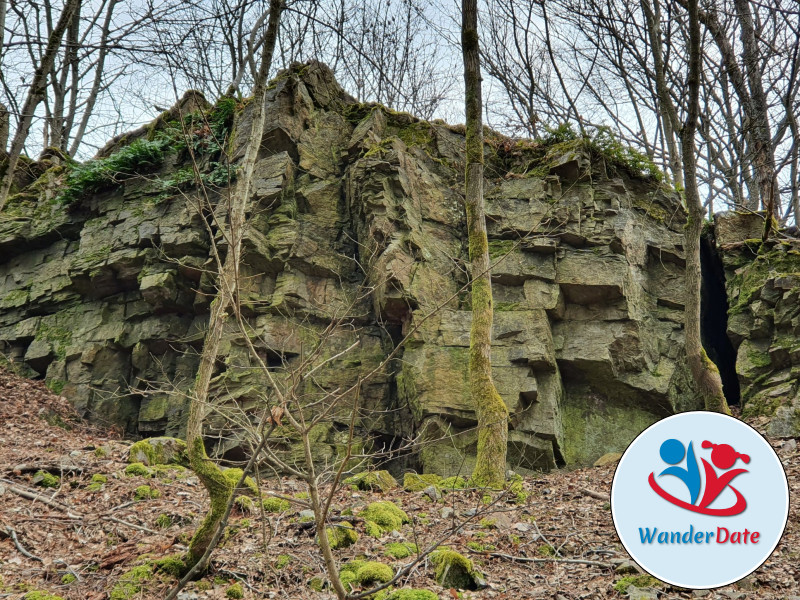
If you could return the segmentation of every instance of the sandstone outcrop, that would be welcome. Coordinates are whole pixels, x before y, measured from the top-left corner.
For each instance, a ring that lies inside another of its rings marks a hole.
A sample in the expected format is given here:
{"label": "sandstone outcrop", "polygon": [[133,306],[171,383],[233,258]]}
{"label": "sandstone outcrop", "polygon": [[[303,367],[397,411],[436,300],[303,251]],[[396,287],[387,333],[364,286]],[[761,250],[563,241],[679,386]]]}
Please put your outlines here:
{"label": "sandstone outcrop", "polygon": [[[382,367],[360,386],[355,424],[360,446],[393,448],[414,437],[422,441],[404,463],[444,475],[468,471],[477,438],[466,373],[470,318],[462,181],[464,136],[458,128],[354,101],[338,86],[327,67],[313,62],[282,73],[271,85],[266,131],[251,132],[251,105],[238,106],[228,148],[235,163],[251,135],[261,135],[262,142],[245,241],[246,254],[240,298],[251,338],[270,369],[294,368],[323,337],[323,357],[338,357],[308,380],[307,397],[354,385],[359,376],[374,370],[404,337],[409,337],[395,360]],[[678,195],[579,142],[528,143],[488,135],[486,205],[495,299],[493,374],[511,415],[509,467],[522,470],[591,463],[608,452],[621,452],[639,431],[662,416],[698,407],[683,360],[683,212]],[[194,377],[214,287],[212,241],[226,247],[202,202],[204,192],[220,212],[230,189],[220,156],[209,151],[198,165],[206,190],[195,186],[185,145],[164,146],[161,158],[65,204],[60,193],[71,167],[55,162],[13,199],[0,232],[0,351],[73,401],[84,416],[142,436],[180,435],[186,413],[185,393]],[[212,393],[223,408],[209,421],[209,438],[219,453],[234,457],[240,450],[236,419],[256,419],[269,390],[236,325],[230,324]],[[318,460],[332,459],[346,442],[353,405],[337,407],[313,432]],[[291,433],[279,427],[274,447],[286,459],[301,458]],[[775,383],[791,371],[792,349],[773,357],[771,342],[758,351],[781,364]],[[784,277],[762,293],[779,303],[791,285]],[[138,134],[157,140],[164,120]],[[751,338],[759,317],[756,313],[743,327]],[[326,335],[331,319],[342,324]]]}

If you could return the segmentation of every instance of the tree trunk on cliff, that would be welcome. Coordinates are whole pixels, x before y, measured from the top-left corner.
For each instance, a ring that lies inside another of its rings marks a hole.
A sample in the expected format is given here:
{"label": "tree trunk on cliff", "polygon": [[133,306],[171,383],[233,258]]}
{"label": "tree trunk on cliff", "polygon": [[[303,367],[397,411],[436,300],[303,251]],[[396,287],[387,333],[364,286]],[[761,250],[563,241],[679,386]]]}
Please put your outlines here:
{"label": "tree trunk on cliff", "polygon": [[466,125],[466,194],[465,198],[472,281],[471,295],[472,305],[472,322],[470,336],[469,367],[469,382],[478,423],[477,460],[472,478],[476,483],[493,487],[502,487],[505,479],[508,426],[508,410],[493,383],[491,371],[491,341],[493,313],[490,263],[483,201],[484,158],[483,149],[482,99],[477,22],[477,0],[462,0],[462,49],[464,66]]}
{"label": "tree trunk on cliff", "polygon": [[22,108],[15,134],[8,152],[8,160],[7,167],[0,186],[0,212],[4,207],[7,201],[17,164],[28,135],[36,109],[44,97],[47,77],[53,66],[67,28],[73,21],[73,16],[81,5],[81,0],[69,0],[64,7],[58,21],[49,38],[40,63],[34,73],[25,102]]}
{"label": "tree trunk on cliff", "polygon": [[187,561],[190,566],[194,564],[204,555],[223,515],[233,487],[220,470],[207,456],[202,437],[202,427],[207,411],[209,385],[217,357],[225,323],[231,309],[235,310],[236,294],[247,203],[251,188],[251,181],[261,142],[265,116],[266,83],[274,52],[282,8],[282,0],[270,0],[268,28],[265,37],[260,66],[254,86],[253,106],[255,111],[250,138],[240,170],[239,181],[233,193],[228,215],[227,252],[218,280],[218,293],[211,306],[208,329],[205,339],[199,367],[192,392],[187,431],[187,441],[191,466],[208,492],[211,500],[211,510],[190,543]]}
{"label": "tree trunk on cliff", "polygon": [[701,61],[700,32],[698,13],[698,0],[688,0],[689,20],[689,67],[688,80],[689,102],[687,117],[681,131],[682,153],[686,202],[689,215],[685,233],[686,266],[685,339],[688,362],[697,390],[703,399],[706,410],[730,414],[722,388],[722,382],[718,369],[708,357],[702,346],[700,328],[701,277],[700,250],[700,240],[704,213],[697,184],[695,136],[699,111],[699,94]]}

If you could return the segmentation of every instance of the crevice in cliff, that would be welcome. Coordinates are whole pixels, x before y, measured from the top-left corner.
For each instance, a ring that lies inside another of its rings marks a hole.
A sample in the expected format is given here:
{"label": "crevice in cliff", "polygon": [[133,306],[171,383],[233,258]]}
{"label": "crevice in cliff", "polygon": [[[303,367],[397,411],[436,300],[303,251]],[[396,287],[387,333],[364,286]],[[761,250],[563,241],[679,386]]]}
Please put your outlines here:
{"label": "crevice in cliff", "polygon": [[701,336],[703,345],[709,357],[718,367],[722,380],[725,397],[730,405],[738,405],[740,401],[740,387],[736,367],[736,351],[727,334],[728,320],[728,301],[725,283],[725,274],[721,259],[717,252],[712,231],[702,236],[700,245],[702,278],[701,299]]}

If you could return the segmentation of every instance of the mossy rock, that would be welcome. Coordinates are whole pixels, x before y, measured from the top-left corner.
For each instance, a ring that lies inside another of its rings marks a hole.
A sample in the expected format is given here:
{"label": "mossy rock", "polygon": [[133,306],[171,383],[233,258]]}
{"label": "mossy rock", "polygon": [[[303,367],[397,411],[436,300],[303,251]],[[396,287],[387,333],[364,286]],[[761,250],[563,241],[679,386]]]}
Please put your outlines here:
{"label": "mossy rock", "polygon": [[45,471],[39,469],[32,478],[32,483],[41,487],[48,488],[58,488],[60,485],[60,478]]}
{"label": "mossy rock", "polygon": [[130,600],[139,596],[145,586],[153,577],[153,567],[149,564],[134,567],[122,575],[110,592],[110,600]]}
{"label": "mossy rock", "polygon": [[335,526],[326,528],[326,530],[330,546],[334,550],[348,547],[354,544],[358,541],[358,534],[350,523],[342,523]]}
{"label": "mossy rock", "polygon": [[368,535],[375,537],[379,537],[384,534],[394,531],[399,531],[402,525],[410,522],[408,515],[393,502],[383,501],[378,501],[368,505],[359,515],[365,522],[365,529]]}
{"label": "mossy rock", "polygon": [[431,562],[435,568],[435,578],[438,584],[445,588],[453,588],[463,590],[473,590],[478,589],[478,575],[473,566],[471,560],[459,553],[450,549],[445,548],[435,551],[431,556]]}
{"label": "mossy rock", "polygon": [[345,485],[354,485],[359,489],[365,491],[369,491],[386,492],[399,486],[398,483],[388,471],[384,470],[378,471],[370,471],[357,474],[344,480]]}
{"label": "mossy rock", "polygon": [[404,542],[392,542],[387,545],[384,554],[389,557],[400,560],[408,557],[414,554],[418,553],[418,547],[416,544]]}
{"label": "mossy rock", "polygon": [[281,498],[273,497],[267,497],[263,499],[262,504],[264,511],[268,513],[280,513],[288,511],[291,505],[289,501]]}
{"label": "mossy rock", "polygon": [[156,437],[142,440],[135,443],[130,447],[128,463],[141,463],[147,466],[176,464],[185,467],[189,467],[189,463],[186,443],[178,438],[166,437]]}
{"label": "mossy rock", "polygon": [[146,500],[151,499],[156,499],[160,497],[161,493],[159,490],[152,488],[148,485],[143,485],[137,487],[134,492],[134,499],[138,501]]}
{"label": "mossy rock", "polygon": [[394,576],[394,570],[388,565],[375,561],[352,560],[345,564],[340,571],[340,578],[342,583],[346,589],[357,585],[366,587],[378,583],[385,583],[391,580]]}
{"label": "mossy rock", "polygon": [[135,462],[128,465],[125,470],[125,475],[133,477],[133,476],[150,477],[153,475],[153,471],[140,462]]}
{"label": "mossy rock", "polygon": [[226,597],[234,600],[238,600],[244,598],[244,591],[241,583],[236,583],[227,588],[225,595]]}
{"label": "mossy rock", "polygon": [[642,574],[623,577],[614,584],[614,590],[622,594],[627,593],[629,587],[644,588],[663,588],[664,586],[663,582],[647,574]]}
{"label": "mossy rock", "polygon": [[441,483],[442,477],[436,474],[420,474],[409,472],[404,475],[403,484],[404,489],[409,492],[417,492],[422,491],[432,485],[437,487]]}
{"label": "mossy rock", "polygon": [[65,600],[62,596],[55,595],[48,592],[42,591],[31,591],[21,597],[24,600]]}

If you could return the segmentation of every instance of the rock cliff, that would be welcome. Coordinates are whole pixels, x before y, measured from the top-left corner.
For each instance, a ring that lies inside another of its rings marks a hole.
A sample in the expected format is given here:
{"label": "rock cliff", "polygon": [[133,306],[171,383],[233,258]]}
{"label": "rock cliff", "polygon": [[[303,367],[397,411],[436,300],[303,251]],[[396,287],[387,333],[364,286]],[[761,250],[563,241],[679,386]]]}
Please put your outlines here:
{"label": "rock cliff", "polygon": [[725,213],[715,217],[716,242],[725,272],[729,305],[727,332],[735,350],[735,369],[740,384],[742,413],[748,417],[764,417],[768,420],[767,433],[777,437],[800,437],[800,240],[785,235],[762,245],[763,214]]}
{"label": "rock cliff", "polygon": [[[143,436],[180,434],[186,412],[185,394],[195,374],[214,287],[214,244],[224,253],[225,240],[209,216],[224,209],[246,141],[255,134],[263,139],[250,211],[240,298],[250,337],[266,364],[276,372],[297,367],[323,339],[319,357],[332,359],[306,382],[309,401],[325,391],[345,389],[376,368],[403,337],[410,336],[395,360],[377,370],[359,389],[354,423],[360,444],[395,449],[414,437],[421,443],[401,463],[444,474],[467,470],[477,440],[465,373],[470,321],[463,198],[463,133],[442,122],[426,122],[348,97],[325,66],[313,62],[282,72],[270,86],[266,130],[251,132],[251,105],[226,100],[210,108],[195,96],[148,126],[105,149],[103,160],[77,168],[51,153],[20,183],[0,228],[0,349],[7,358],[71,400],[86,417]],[[698,407],[683,360],[683,212],[678,196],[623,161],[581,141],[516,142],[488,132],[486,198],[495,300],[493,374],[511,415],[509,467],[522,470],[590,463],[606,452],[622,450],[639,431],[662,416]],[[240,430],[255,418],[268,392],[263,373],[255,368],[240,330],[231,323],[212,389],[220,408],[209,421],[209,441],[221,455],[237,456]],[[746,325],[734,319],[730,329],[773,365],[775,386],[784,385],[798,350],[771,350],[794,316],[781,317],[773,329],[759,323],[758,305],[749,304]],[[318,460],[333,457],[346,441],[354,405],[340,406],[313,432]],[[790,282],[779,278],[760,292],[761,305],[784,302]],[[275,450],[291,458],[296,450],[289,432],[279,431]]]}

